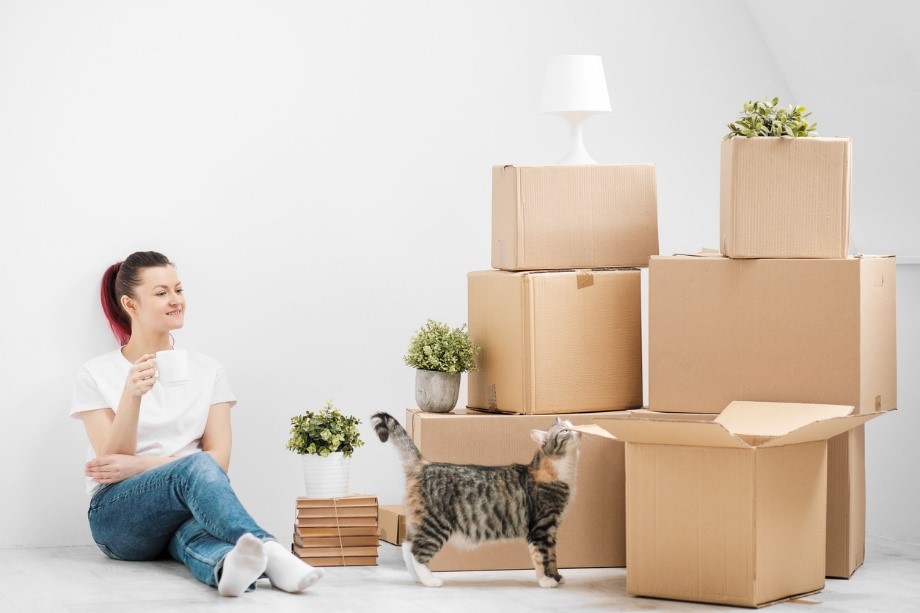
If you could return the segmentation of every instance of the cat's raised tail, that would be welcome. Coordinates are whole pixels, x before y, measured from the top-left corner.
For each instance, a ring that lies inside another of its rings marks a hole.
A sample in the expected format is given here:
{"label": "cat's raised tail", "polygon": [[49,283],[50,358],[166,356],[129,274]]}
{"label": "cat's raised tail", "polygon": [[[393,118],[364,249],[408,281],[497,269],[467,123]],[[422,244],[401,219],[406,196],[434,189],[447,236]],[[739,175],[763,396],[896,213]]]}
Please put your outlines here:
{"label": "cat's raised tail", "polygon": [[423,460],[422,455],[401,424],[393,417],[384,411],[372,415],[371,421],[377,435],[382,442],[387,442],[390,438],[399,451],[406,473],[412,472]]}

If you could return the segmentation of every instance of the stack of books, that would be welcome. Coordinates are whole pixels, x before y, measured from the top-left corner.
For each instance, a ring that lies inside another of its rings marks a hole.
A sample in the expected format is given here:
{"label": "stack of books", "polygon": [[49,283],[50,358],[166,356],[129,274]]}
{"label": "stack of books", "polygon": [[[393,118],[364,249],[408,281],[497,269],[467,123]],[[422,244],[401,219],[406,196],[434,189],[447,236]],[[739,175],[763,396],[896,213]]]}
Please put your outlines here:
{"label": "stack of books", "polygon": [[313,566],[377,566],[379,540],[378,503],[376,496],[366,495],[351,495],[337,498],[297,498],[292,551],[299,557]]}

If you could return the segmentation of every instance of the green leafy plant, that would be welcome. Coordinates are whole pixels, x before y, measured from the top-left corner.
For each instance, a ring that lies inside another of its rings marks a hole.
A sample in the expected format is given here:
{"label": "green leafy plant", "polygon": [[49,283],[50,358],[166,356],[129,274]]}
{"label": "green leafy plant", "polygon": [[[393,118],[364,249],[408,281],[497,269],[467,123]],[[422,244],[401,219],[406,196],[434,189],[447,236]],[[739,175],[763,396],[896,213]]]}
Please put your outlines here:
{"label": "green leafy plant", "polygon": [[406,364],[417,369],[439,371],[451,374],[476,370],[475,357],[481,348],[471,341],[465,325],[458,328],[451,328],[446,324],[429,319],[424,327],[420,328],[411,339],[407,354],[404,358]]}
{"label": "green leafy plant", "polygon": [[771,100],[765,98],[763,101],[749,101],[744,103],[743,110],[735,122],[728,124],[730,132],[724,136],[723,140],[738,136],[749,137],[805,137],[818,135],[816,131],[817,123],[809,123],[805,120],[812,114],[803,106],[789,105],[785,107],[779,107],[779,98],[775,97]]}
{"label": "green leafy plant", "polygon": [[332,401],[327,401],[320,412],[307,411],[303,414],[292,417],[290,437],[285,448],[300,454],[313,454],[327,457],[330,453],[341,452],[347,457],[351,457],[355,449],[363,445],[357,427],[361,420],[351,416],[344,415],[334,407]]}

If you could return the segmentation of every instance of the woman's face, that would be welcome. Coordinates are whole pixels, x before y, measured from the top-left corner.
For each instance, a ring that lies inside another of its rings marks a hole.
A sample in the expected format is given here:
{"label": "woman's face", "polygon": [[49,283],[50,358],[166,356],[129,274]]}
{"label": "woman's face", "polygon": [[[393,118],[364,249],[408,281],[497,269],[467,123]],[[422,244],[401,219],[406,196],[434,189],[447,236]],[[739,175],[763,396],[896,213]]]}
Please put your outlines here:
{"label": "woman's face", "polygon": [[141,272],[142,283],[135,290],[135,295],[132,301],[135,308],[133,315],[134,323],[158,331],[166,332],[181,328],[184,322],[184,315],[186,306],[181,283],[173,266],[144,268]]}

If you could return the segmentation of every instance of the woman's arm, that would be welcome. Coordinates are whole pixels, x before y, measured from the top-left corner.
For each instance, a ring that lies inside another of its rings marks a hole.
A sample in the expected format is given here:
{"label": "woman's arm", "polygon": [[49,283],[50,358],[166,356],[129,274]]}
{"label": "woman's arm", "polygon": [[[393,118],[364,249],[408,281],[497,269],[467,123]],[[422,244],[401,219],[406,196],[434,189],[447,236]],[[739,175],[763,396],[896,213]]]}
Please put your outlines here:
{"label": "woman's arm", "polygon": [[141,399],[155,384],[155,354],[145,354],[131,365],[119,403],[117,412],[107,409],[92,411],[84,415],[83,420],[92,445],[97,456],[114,454],[135,455],[137,446],[137,430]]}
{"label": "woman's arm", "polygon": [[232,432],[230,414],[231,403],[227,402],[210,406],[209,414],[203,435],[201,440],[202,450],[211,454],[226,473],[229,467],[232,443]]}

